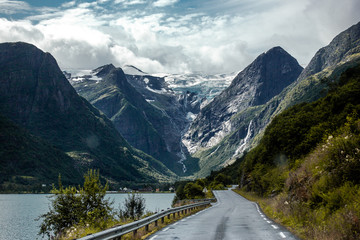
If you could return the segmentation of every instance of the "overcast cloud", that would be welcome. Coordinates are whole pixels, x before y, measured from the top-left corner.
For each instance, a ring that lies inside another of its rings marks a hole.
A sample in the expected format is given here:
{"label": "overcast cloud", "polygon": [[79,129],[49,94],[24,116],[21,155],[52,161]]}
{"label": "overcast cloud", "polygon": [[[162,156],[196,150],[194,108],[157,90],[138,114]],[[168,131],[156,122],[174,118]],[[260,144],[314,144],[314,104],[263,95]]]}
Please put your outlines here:
{"label": "overcast cloud", "polygon": [[126,64],[131,64],[149,73],[164,72],[179,73],[199,71],[207,73],[226,73],[240,71],[260,54],[275,46],[281,46],[296,58],[301,65],[305,66],[318,49],[328,44],[337,34],[360,21],[360,0],[294,0],[290,1],[276,0],[241,1],[229,0],[218,1],[212,0],[185,1],[181,0],[156,0],[152,1],[136,0],[59,1],[51,1],[52,5],[36,6],[30,1],[0,0],[0,42],[15,41],[22,41],[31,43],[55,56],[62,69],[93,69],[99,66],[110,63],[120,67]]}

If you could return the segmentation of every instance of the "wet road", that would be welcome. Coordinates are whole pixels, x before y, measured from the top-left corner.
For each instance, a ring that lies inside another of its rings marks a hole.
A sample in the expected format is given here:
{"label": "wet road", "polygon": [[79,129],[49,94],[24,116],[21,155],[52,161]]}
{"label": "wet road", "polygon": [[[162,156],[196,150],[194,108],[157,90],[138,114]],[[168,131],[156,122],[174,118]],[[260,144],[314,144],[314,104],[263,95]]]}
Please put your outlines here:
{"label": "wet road", "polygon": [[292,234],[285,229],[269,219],[268,220],[255,203],[249,201],[230,190],[224,191],[213,191],[218,201],[215,205],[198,213],[183,219],[173,224],[166,227],[146,239],[151,240],[194,240],[220,240],[224,239],[229,240],[247,240],[254,239],[258,240],[262,239],[266,240],[281,239],[296,239]]}

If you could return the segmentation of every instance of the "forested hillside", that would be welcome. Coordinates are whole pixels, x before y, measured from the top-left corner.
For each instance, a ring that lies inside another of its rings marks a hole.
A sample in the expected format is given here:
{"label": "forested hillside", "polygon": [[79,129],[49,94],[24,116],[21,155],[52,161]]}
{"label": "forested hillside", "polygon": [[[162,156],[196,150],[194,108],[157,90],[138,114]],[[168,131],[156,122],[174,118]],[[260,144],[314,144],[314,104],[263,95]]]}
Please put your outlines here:
{"label": "forested hillside", "polygon": [[244,191],[255,192],[258,196],[269,198],[266,203],[273,215],[288,226],[293,227],[298,234],[306,239],[359,239],[360,227],[360,199],[360,115],[360,65],[344,72],[339,80],[333,79],[330,84],[330,90],[326,96],[312,103],[305,103],[293,106],[276,117],[268,127],[259,145],[247,154],[237,169],[230,167],[224,171],[232,172],[237,171],[238,180]]}

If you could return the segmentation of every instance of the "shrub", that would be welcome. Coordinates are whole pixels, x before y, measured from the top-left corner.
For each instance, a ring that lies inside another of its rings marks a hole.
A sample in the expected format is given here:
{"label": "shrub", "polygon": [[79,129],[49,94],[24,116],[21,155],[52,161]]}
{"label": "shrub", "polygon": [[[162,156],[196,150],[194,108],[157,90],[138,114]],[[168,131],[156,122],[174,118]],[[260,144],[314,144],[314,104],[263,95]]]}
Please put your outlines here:
{"label": "shrub", "polygon": [[195,183],[189,182],[191,183],[187,183],[184,188],[184,192],[185,194],[187,199],[205,198],[205,193],[203,192],[203,188],[199,185]]}
{"label": "shrub", "polygon": [[43,221],[40,226],[39,235],[58,238],[64,235],[66,231],[73,226],[80,225],[88,225],[96,227],[105,228],[108,222],[109,222],[113,219],[113,215],[110,201],[105,199],[105,195],[109,185],[102,186],[99,177],[99,171],[89,170],[84,176],[84,183],[83,187],[75,188],[77,187],[71,187],[63,188],[61,181],[61,176],[59,176],[59,189],[57,189],[53,186],[52,194],[53,194],[49,211],[38,218],[38,220],[43,219]]}
{"label": "shrub", "polygon": [[120,220],[121,219],[125,219],[123,220],[129,219],[134,220],[138,219],[144,214],[145,206],[145,200],[140,194],[136,194],[132,193],[131,195],[129,194],[127,198],[125,200],[124,209],[120,208],[119,213]]}

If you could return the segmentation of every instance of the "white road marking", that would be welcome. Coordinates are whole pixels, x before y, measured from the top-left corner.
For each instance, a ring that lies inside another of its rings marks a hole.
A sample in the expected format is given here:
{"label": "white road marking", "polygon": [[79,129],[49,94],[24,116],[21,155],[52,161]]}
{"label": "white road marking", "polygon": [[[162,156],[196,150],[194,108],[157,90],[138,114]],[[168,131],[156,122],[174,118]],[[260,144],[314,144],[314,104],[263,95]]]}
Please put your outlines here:
{"label": "white road marking", "polygon": [[267,221],[268,224],[269,222],[269,224],[273,222],[269,221]]}
{"label": "white road marking", "polygon": [[270,225],[275,229],[278,229],[278,226],[274,225]]}
{"label": "white road marking", "polygon": [[152,237],[148,240],[153,240],[159,236],[156,235]]}
{"label": "white road marking", "polygon": [[264,217],[265,218],[263,218],[266,222],[268,219]]}
{"label": "white road marking", "polygon": [[184,222],[187,220],[185,219],[180,220],[183,222]]}
{"label": "white road marking", "polygon": [[285,234],[282,232],[279,233],[282,238],[286,238]]}
{"label": "white road marking", "polygon": [[180,222],[177,222],[172,225],[175,226]]}
{"label": "white road marking", "polygon": [[169,227],[166,228],[161,231],[165,232],[169,230]]}

